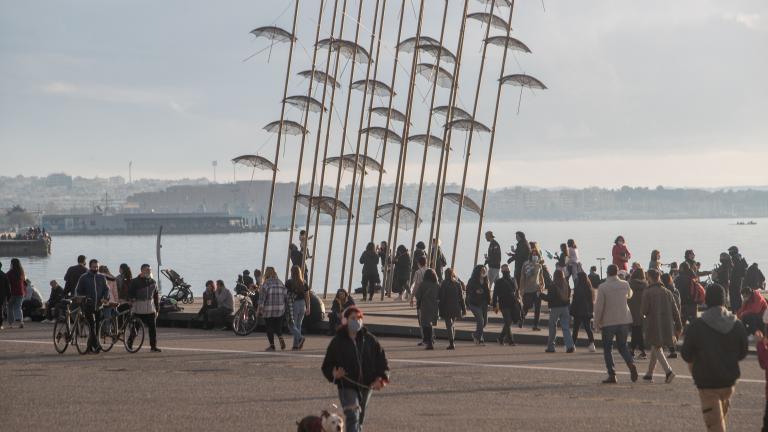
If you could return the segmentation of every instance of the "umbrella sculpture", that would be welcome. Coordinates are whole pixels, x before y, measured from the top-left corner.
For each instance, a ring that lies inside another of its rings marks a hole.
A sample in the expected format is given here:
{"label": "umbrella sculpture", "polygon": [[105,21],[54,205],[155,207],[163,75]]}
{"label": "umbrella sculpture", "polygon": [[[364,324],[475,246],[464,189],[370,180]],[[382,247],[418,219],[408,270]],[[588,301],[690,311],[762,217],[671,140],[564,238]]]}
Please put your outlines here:
{"label": "umbrella sculpture", "polygon": [[[251,30],[249,33],[254,35],[255,38],[264,38],[270,41],[268,59],[268,63],[271,56],[272,47],[277,43],[291,42],[297,40],[291,33],[281,28],[273,26],[264,26]],[[262,50],[245,59],[245,61],[264,51]]]}
{"label": "umbrella sculpture", "polygon": [[437,73],[436,85],[442,88],[450,88],[453,81],[453,75],[445,69],[434,64],[421,63],[417,65],[417,72],[431,82],[435,81],[434,74]]}
{"label": "umbrella sculpture", "polygon": [[444,144],[443,140],[433,135],[420,134],[416,135],[413,135],[408,138],[408,143],[414,143],[423,145],[427,145],[431,147],[442,148]]}
{"label": "umbrella sculpture", "polygon": [[463,131],[468,131],[472,130],[475,132],[483,132],[487,133],[491,131],[489,128],[480,122],[469,119],[458,119],[451,122],[445,125],[446,128]]}
{"label": "umbrella sculpture", "polygon": [[486,43],[504,48],[505,47],[510,50],[514,51],[518,51],[526,53],[531,53],[531,50],[522,42],[517,39],[512,37],[500,36],[493,36],[486,39]]}
{"label": "umbrella sculpture", "polygon": [[358,172],[362,172],[363,168],[363,164],[365,164],[366,174],[368,173],[367,169],[379,172],[386,172],[380,164],[374,159],[367,156],[354,154],[346,154],[341,157],[336,156],[334,157],[330,157],[325,160],[326,164],[334,166],[341,166],[343,170],[354,171],[355,167],[355,160],[357,157],[357,168]]}
{"label": "umbrella sculpture", "polygon": [[529,75],[521,74],[513,74],[502,77],[499,81],[503,85],[519,86],[520,90],[517,111],[518,115],[519,114],[523,88],[537,89],[544,90],[548,88],[539,80]]}
{"label": "umbrella sculpture", "polygon": [[[478,204],[468,197],[465,196],[463,199],[463,208],[464,208],[474,213],[479,214],[480,212],[480,208]],[[462,195],[458,193],[444,193],[443,196],[445,198],[457,205],[461,205]]]}
{"label": "umbrella sculpture", "polygon": [[386,136],[387,141],[394,141],[402,145],[402,138],[395,132],[389,129],[382,127],[372,126],[374,127],[365,128],[360,131],[360,134],[366,134],[384,141]]}
{"label": "umbrella sculpture", "polygon": [[[421,218],[417,218],[415,211],[410,208],[400,204],[397,206],[399,214],[398,223],[399,228],[407,231],[416,228],[421,224],[422,220]],[[387,222],[390,221],[392,212],[394,208],[394,203],[387,203],[377,207],[376,212],[376,217]]]}
{"label": "umbrella sculpture", "polygon": [[352,89],[357,90],[364,91],[368,94],[372,94],[378,96],[385,96],[396,95],[396,93],[386,84],[380,81],[374,80],[359,80],[352,83]]}
{"label": "umbrella sculpture", "polygon": [[[463,109],[457,107],[453,107],[452,113],[454,120],[465,119],[471,119],[471,115]],[[434,114],[438,114],[446,117],[447,118],[450,107],[446,105],[447,106],[439,106],[434,108],[433,111]]]}
{"label": "umbrella sculpture", "polygon": [[422,51],[430,55],[436,59],[440,56],[440,63],[444,62],[452,64],[456,64],[456,57],[451,51],[444,47],[438,45],[424,44],[419,44],[417,48]]}
{"label": "umbrella sculpture", "polygon": [[309,133],[310,132],[297,122],[288,120],[284,120],[282,123],[282,129],[280,126],[281,121],[275,121],[270,123],[266,125],[263,129],[269,132],[275,133],[279,133],[281,128],[284,134],[296,136]]}
{"label": "umbrella sculpture", "polygon": [[494,14],[487,13],[481,12],[468,14],[466,18],[478,20],[485,24],[489,22],[492,27],[500,30],[505,31],[510,27],[508,23],[502,18]]}
{"label": "umbrella sculpture", "polygon": [[320,84],[325,84],[326,82],[336,88],[341,88],[340,84],[331,76],[325,72],[318,70],[307,70],[298,73],[298,75],[308,79],[311,79]]}
{"label": "umbrella sculpture", "polygon": [[370,59],[368,51],[357,43],[341,39],[327,38],[318,42],[318,47],[328,49],[332,52],[338,51],[341,55],[358,63],[368,63]]}
{"label": "umbrella sculpture", "polygon": [[243,155],[233,158],[232,161],[233,163],[238,164],[245,166],[267,170],[273,171],[277,170],[276,166],[272,162],[265,158],[261,156],[255,155]]}
{"label": "umbrella sculpture", "polygon": [[293,96],[290,96],[284,99],[284,102],[289,104],[298,108],[302,111],[308,110],[314,113],[318,113],[321,111],[327,111],[327,110],[320,101],[312,97],[304,95],[297,95]]}
{"label": "umbrella sculpture", "polygon": [[406,118],[403,113],[394,108],[390,109],[386,107],[381,106],[379,107],[375,107],[371,109],[371,113],[378,115],[386,119],[389,113],[390,120],[392,121],[405,122]]}
{"label": "umbrella sculpture", "polygon": [[427,46],[428,45],[434,45],[439,47],[440,45],[439,41],[427,36],[420,36],[418,43],[416,37],[411,37],[404,40],[398,45],[399,50],[406,53],[412,53],[418,44],[419,45]]}

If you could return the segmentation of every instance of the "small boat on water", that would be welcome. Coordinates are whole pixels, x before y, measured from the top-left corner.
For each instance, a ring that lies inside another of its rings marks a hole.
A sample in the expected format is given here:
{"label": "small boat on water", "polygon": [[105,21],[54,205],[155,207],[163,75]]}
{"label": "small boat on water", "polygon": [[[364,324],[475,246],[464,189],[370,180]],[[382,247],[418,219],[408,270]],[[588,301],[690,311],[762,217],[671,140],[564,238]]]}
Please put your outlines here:
{"label": "small boat on water", "polygon": [[757,222],[753,221],[743,222],[745,221],[739,221],[735,224],[739,226],[753,225],[757,225]]}

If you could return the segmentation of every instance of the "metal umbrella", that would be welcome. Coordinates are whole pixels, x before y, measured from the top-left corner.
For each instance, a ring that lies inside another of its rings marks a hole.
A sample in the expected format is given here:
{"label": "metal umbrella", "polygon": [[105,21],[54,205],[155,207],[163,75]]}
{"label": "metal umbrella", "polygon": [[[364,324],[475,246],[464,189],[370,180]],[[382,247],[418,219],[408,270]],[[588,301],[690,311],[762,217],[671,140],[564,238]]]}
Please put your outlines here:
{"label": "metal umbrella", "polygon": [[352,83],[352,89],[357,90],[364,91],[370,94],[378,96],[385,96],[396,95],[390,87],[386,84],[380,81],[376,80],[370,80],[362,79],[364,80],[359,80]]}
{"label": "metal umbrella", "polygon": [[314,80],[316,82],[322,85],[324,85],[326,82],[336,88],[341,88],[340,84],[331,76],[325,72],[318,70],[308,70],[297,73],[298,75],[308,79]]}
{"label": "metal umbrella", "polygon": [[[454,106],[452,109],[452,113],[454,120],[465,119],[471,119],[471,115],[469,113],[462,109]],[[438,106],[433,109],[433,113],[441,115],[447,118],[450,107],[446,105],[442,106]]]}
{"label": "metal umbrella", "polygon": [[318,42],[318,47],[328,49],[332,52],[338,51],[341,55],[348,59],[355,61],[357,63],[368,63],[370,59],[368,51],[357,43],[341,39],[327,38]]}
{"label": "metal umbrella", "polygon": [[284,134],[296,136],[309,133],[310,132],[300,124],[296,122],[288,120],[284,120],[282,123],[282,128],[280,127],[281,121],[275,121],[268,124],[263,129],[269,132],[275,133],[279,133],[281,129]]}
{"label": "metal umbrella", "polygon": [[469,119],[458,119],[451,122],[445,125],[446,128],[464,131],[484,132],[486,133],[491,132],[489,128],[483,124],[477,121]]}
{"label": "metal umbrella", "polygon": [[[435,64],[423,63],[417,64],[417,72],[431,82],[435,81],[437,85],[442,88],[451,88],[453,80],[453,75],[445,69]],[[436,81],[434,76],[435,72],[437,75]]]}
{"label": "metal umbrella", "polygon": [[[463,208],[464,208],[474,213],[479,214],[480,212],[480,208],[478,204],[468,197],[464,196],[463,201]],[[461,205],[462,199],[462,195],[458,193],[444,193],[443,196],[446,199],[457,205]]]}
{"label": "metal umbrella", "polygon": [[284,99],[284,102],[290,105],[294,106],[298,108],[302,111],[308,110],[314,113],[318,113],[321,111],[327,111],[327,110],[320,101],[310,96],[302,95],[296,95],[294,96],[290,96]]}
{"label": "metal umbrella", "polygon": [[439,41],[427,36],[421,36],[417,42],[417,37],[411,37],[404,40],[398,45],[399,51],[407,53],[412,53],[418,44],[424,46],[431,45],[440,46]]}
{"label": "metal umbrella", "polygon": [[333,166],[341,166],[342,170],[355,171],[355,160],[357,157],[357,172],[363,172],[363,165],[365,165],[367,175],[369,169],[379,172],[386,172],[379,163],[379,162],[372,158],[362,155],[350,154],[346,154],[341,157],[338,156],[326,158],[325,163]]}
{"label": "metal umbrella", "polygon": [[255,155],[242,155],[232,159],[233,163],[255,168],[274,171],[277,170],[276,166],[269,160],[261,156]]}
{"label": "metal umbrella", "polygon": [[[264,38],[270,41],[268,58],[268,62],[271,57],[271,50],[275,43],[293,42],[297,39],[289,32],[281,28],[273,26],[264,26],[251,30],[249,33],[254,35],[255,38]],[[254,56],[263,51],[263,49],[247,58],[246,60]]]}
{"label": "metal umbrella", "polygon": [[[416,228],[421,224],[422,220],[421,217],[417,219],[416,212],[412,209],[401,204],[400,203],[397,207],[399,215],[398,222],[398,227],[407,231]],[[391,215],[395,206],[393,203],[387,203],[377,207],[376,212],[376,217],[387,222],[388,222],[392,219]]]}
{"label": "metal umbrella", "polygon": [[406,118],[404,114],[396,109],[392,108],[392,109],[382,106],[380,107],[375,107],[370,110],[371,113],[381,116],[386,119],[389,113],[390,120],[395,121],[401,122],[405,122]]}
{"label": "metal umbrella", "polygon": [[531,50],[522,42],[517,39],[512,37],[502,36],[493,36],[486,39],[486,43],[504,48],[505,47],[510,50],[522,52],[527,53],[531,53]]}
{"label": "metal umbrella", "polygon": [[432,56],[436,59],[440,56],[440,63],[444,62],[452,64],[456,64],[456,57],[451,51],[444,47],[438,45],[424,44],[419,44],[417,48],[422,51]]}
{"label": "metal umbrella", "polygon": [[444,144],[443,140],[433,135],[420,134],[416,135],[413,135],[408,138],[408,143],[414,143],[424,145],[441,149]]}
{"label": "metal umbrella", "polygon": [[490,23],[491,26],[495,28],[503,31],[507,31],[510,26],[508,22],[502,18],[494,14],[482,12],[475,13],[467,14],[467,18],[472,19],[478,20],[484,24]]}
{"label": "metal umbrella", "polygon": [[360,131],[360,134],[368,134],[368,135],[379,139],[383,141],[386,139],[388,141],[394,141],[402,145],[402,137],[395,132],[389,129],[383,127],[373,126],[374,127],[365,128]]}
{"label": "metal umbrella", "polygon": [[524,88],[537,89],[544,90],[548,87],[538,79],[526,74],[513,74],[502,77],[499,81],[502,85],[519,86],[520,90],[517,111],[519,115],[522,96],[522,92]]}

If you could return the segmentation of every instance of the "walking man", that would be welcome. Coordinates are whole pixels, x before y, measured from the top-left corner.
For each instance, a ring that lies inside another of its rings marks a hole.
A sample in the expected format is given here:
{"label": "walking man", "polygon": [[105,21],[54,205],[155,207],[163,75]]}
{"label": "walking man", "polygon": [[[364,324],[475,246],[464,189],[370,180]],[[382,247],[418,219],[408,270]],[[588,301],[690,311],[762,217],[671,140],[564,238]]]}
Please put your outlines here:
{"label": "walking man", "polygon": [[367,406],[370,399],[372,390],[382,390],[389,382],[389,369],[386,354],[376,338],[363,327],[363,312],[355,306],[350,306],[343,312],[343,324],[339,327],[329,345],[321,369],[326,379],[337,386],[339,397],[345,416],[345,428],[347,432],[357,432],[361,430],[364,422]]}
{"label": "walking man", "polygon": [[650,360],[648,370],[643,379],[652,383],[656,362],[660,363],[666,375],[665,383],[670,384],[675,376],[663,353],[663,347],[674,346],[675,340],[679,338],[682,332],[682,324],[679,311],[675,303],[672,293],[662,285],[659,270],[651,269],[646,272],[650,286],[644,290],[641,303],[641,313],[644,317],[643,325],[644,335],[644,342],[651,346]]}
{"label": "walking man", "polygon": [[484,234],[486,239],[489,243],[488,251],[485,257],[485,263],[488,268],[488,277],[489,287],[492,288],[495,282],[499,277],[501,265],[501,248],[499,244],[496,240],[492,231],[488,231]]}
{"label": "walking man", "polygon": [[504,264],[501,269],[502,273],[502,277],[498,279],[493,292],[492,301],[494,311],[497,315],[501,311],[504,323],[501,334],[497,342],[501,345],[507,343],[511,346],[515,345],[511,329],[512,324],[520,319],[520,303],[517,282],[511,275],[508,264]]}
{"label": "walking man", "polygon": [[608,378],[602,382],[606,384],[615,384],[617,381],[612,351],[615,336],[617,347],[629,370],[632,382],[637,382],[638,373],[632,357],[627,347],[627,338],[632,320],[631,312],[626,301],[633,295],[628,282],[618,279],[618,268],[614,263],[607,267],[607,279],[599,287],[594,309],[594,321],[597,328],[602,330],[604,358],[608,374]]}
{"label": "walking man", "polygon": [[151,352],[162,352],[157,346],[156,320],[159,309],[159,299],[156,282],[151,278],[151,268],[149,264],[142,264],[139,276],[133,279],[130,284],[129,289],[128,296],[132,306],[132,313],[140,319],[149,330]]}
{"label": "walking man", "polygon": [[729,407],[735,384],[740,376],[739,361],[746,357],[748,350],[747,334],[744,325],[731,313],[725,309],[725,291],[720,285],[714,284],[707,287],[705,298],[707,309],[700,317],[692,321],[687,330],[681,353],[683,359],[687,362],[699,394],[704,422],[708,431],[725,431]]}
{"label": "walking man", "polygon": [[98,306],[102,303],[110,300],[110,294],[105,275],[98,272],[99,266],[99,262],[95,259],[91,259],[89,263],[89,270],[80,276],[75,288],[76,295],[85,297],[85,301],[82,306],[84,314],[90,329],[90,335],[88,341],[88,352],[96,354],[101,350],[97,340],[96,329],[96,315]]}

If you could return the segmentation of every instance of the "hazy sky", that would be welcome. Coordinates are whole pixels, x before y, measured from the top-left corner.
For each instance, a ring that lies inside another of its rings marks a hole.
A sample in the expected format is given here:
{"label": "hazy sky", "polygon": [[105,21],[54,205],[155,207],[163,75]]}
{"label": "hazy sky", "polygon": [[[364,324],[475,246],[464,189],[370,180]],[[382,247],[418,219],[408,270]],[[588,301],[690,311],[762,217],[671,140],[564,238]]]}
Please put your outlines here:
{"label": "hazy sky", "polygon": [[[517,115],[518,88],[504,87],[490,186],[573,186],[668,185],[677,186],[768,185],[768,2],[757,0],[544,1],[518,1],[513,20],[513,35],[528,45],[534,54],[517,54],[507,62],[507,73],[529,73],[549,86],[545,92],[523,91],[520,111]],[[219,181],[233,179],[231,158],[248,152],[273,158],[276,138],[261,129],[279,116],[288,45],[277,45],[248,61],[242,59],[270,45],[247,34],[252,28],[274,24],[290,30],[292,9],[288,1],[96,0],[18,1],[0,0],[0,149],[4,160],[0,175],[43,175],[57,171],[86,176],[127,175],[128,160],[134,160],[134,176],[160,178],[212,176],[211,161],[219,160]],[[460,85],[460,106],[471,112],[484,32],[477,21],[469,22]],[[309,69],[319,0],[302,0],[293,72]],[[502,49],[493,46],[483,75],[477,119],[491,125]],[[400,0],[388,0],[379,78],[390,82]],[[344,90],[337,93],[329,154],[338,154],[350,66],[342,60]],[[473,143],[468,183],[481,186],[490,138],[478,134]],[[430,88],[427,80],[418,76],[412,133],[425,133]],[[292,136],[281,153],[279,180],[294,180],[300,139]],[[463,134],[455,134],[448,181],[460,182],[466,140]],[[425,34],[438,39],[443,0],[427,0]],[[445,45],[455,52],[462,1],[451,0]],[[350,109],[347,153],[354,147],[360,112],[360,92],[355,92]],[[401,54],[395,108],[404,109],[407,87],[404,83],[411,56]],[[359,42],[368,49],[374,0],[367,0]],[[418,180],[422,151],[413,149],[408,153],[407,182]],[[404,34],[413,36],[419,0],[408,1]],[[394,181],[397,146],[389,146],[385,182]],[[289,94],[305,94],[307,82],[292,73]],[[426,180],[436,176],[437,151],[429,152]],[[312,114],[307,149],[315,146],[317,115]],[[344,39],[354,39],[354,20],[347,18]],[[349,0],[348,17],[356,16],[358,0]],[[328,37],[330,8],[324,14],[323,37]],[[482,2],[470,0],[470,11],[483,11]],[[238,168],[237,179],[251,178],[250,170]],[[439,88],[436,100],[444,105],[448,92]],[[372,140],[369,153],[380,154],[380,144]],[[300,121],[299,111],[289,110],[286,117]],[[364,77],[364,65],[356,69],[355,80]],[[335,171],[329,171],[326,181],[335,181]],[[256,171],[255,178],[268,178],[267,173]],[[322,69],[327,52],[319,51]],[[388,103],[378,97],[376,106]]]}

